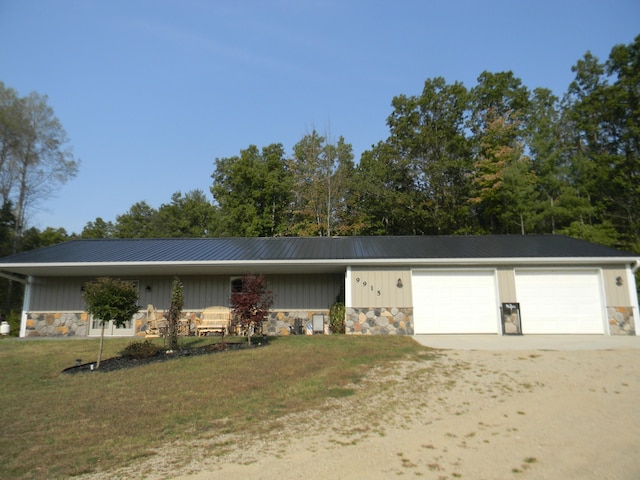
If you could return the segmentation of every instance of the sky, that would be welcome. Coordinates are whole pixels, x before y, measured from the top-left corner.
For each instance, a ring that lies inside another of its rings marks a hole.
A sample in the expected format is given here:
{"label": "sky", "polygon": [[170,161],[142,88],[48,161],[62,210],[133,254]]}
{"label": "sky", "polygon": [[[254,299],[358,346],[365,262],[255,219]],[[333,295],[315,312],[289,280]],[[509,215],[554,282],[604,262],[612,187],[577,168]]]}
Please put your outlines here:
{"label": "sky", "polygon": [[45,96],[64,127],[80,167],[77,176],[58,189],[55,197],[43,199],[31,216],[31,226],[63,228],[69,233],[80,233],[87,223],[99,217],[110,222],[141,200],[156,208],[171,202],[172,194],[200,189],[213,201],[210,190],[216,158],[233,157],[248,147],[281,143],[289,155],[296,143],[314,130],[335,142],[340,135],[353,146],[356,162],[364,151],[388,137],[387,118],[392,112],[391,102],[396,95],[419,96],[426,80],[442,76],[449,84],[458,81],[471,89],[481,73],[511,71],[530,89],[545,86],[561,97],[574,77],[570,69],[588,50],[603,62],[615,44],[630,44],[640,32],[640,0],[64,0],[0,0],[0,80],[24,97],[34,91]]}

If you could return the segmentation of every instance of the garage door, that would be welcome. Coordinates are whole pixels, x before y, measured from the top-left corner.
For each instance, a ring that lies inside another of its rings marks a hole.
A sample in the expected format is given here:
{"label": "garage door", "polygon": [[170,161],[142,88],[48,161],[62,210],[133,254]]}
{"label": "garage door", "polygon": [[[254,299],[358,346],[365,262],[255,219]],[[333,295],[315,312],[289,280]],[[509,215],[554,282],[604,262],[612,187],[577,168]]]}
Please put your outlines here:
{"label": "garage door", "polygon": [[596,270],[544,270],[534,271],[516,271],[516,295],[520,305],[522,330],[523,334],[604,334],[604,309],[600,284],[600,273]]}
{"label": "garage door", "polygon": [[495,273],[490,271],[415,271],[412,276],[415,332],[419,334],[449,334],[498,333],[498,308]]}

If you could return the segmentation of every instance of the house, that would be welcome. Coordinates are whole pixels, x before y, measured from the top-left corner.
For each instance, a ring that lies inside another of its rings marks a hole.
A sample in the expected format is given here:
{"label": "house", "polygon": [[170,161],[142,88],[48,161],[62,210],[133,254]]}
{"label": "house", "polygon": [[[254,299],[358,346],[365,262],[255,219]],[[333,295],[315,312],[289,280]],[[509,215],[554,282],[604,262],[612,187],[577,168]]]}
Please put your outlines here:
{"label": "house", "polygon": [[195,320],[207,306],[228,306],[232,285],[247,273],[264,274],[274,295],[274,305],[264,328],[268,335],[286,335],[302,326],[302,332],[327,333],[329,309],[336,302],[346,303],[346,334],[569,334],[638,335],[638,300],[634,275],[640,265],[640,256],[558,235],[529,235],[525,236],[450,236],[267,238],[157,239],[76,240],[0,259],[0,275],[26,284],[20,336],[90,336],[99,334],[99,323],[87,315],[82,295],[83,284],[100,276],[112,276],[136,282],[140,295],[140,311],[125,328],[107,327],[107,335],[146,335],[150,324],[168,308],[173,277],[178,275],[184,284],[184,318]]}

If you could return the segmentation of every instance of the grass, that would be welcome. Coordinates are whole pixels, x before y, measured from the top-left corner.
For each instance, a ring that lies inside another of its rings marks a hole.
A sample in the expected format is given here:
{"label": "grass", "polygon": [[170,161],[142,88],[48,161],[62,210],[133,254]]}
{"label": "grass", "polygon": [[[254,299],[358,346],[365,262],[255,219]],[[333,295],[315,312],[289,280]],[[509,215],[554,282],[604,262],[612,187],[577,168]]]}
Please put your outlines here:
{"label": "grass", "polygon": [[[167,442],[203,438],[215,440],[217,435],[242,431],[259,435],[272,427],[283,414],[321,407],[329,399],[358,394],[354,387],[372,367],[408,357],[424,358],[425,349],[408,337],[297,336],[272,338],[268,347],[188,357],[111,372],[89,372],[72,375],[60,373],[64,368],[74,365],[77,358],[87,362],[95,360],[98,349],[98,340],[0,340],[0,401],[3,416],[0,440],[0,478],[31,479],[65,478],[98,470],[107,470],[149,455]],[[103,358],[117,356],[132,339],[107,339]],[[216,342],[218,338],[186,338],[184,342]]]}

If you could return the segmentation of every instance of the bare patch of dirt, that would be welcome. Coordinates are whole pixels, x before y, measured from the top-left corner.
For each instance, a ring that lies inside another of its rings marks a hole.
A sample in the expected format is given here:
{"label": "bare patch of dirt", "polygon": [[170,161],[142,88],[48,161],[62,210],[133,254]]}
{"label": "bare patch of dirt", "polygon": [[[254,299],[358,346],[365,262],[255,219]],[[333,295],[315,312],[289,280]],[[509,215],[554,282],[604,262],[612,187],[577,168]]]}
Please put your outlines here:
{"label": "bare patch of dirt", "polygon": [[[637,351],[617,350],[613,351],[536,351],[526,352],[442,351],[434,358],[402,362],[374,371],[362,382],[353,386],[354,395],[331,400],[321,408],[270,420],[272,430],[260,436],[211,432],[207,438],[167,445],[153,456],[114,471],[81,477],[85,479],[129,478],[194,480],[257,478],[264,479],[386,479],[404,475],[436,480],[467,479],[559,478],[568,479],[602,478],[621,479],[640,478],[640,459],[637,455],[637,446],[640,441],[640,415],[636,404],[640,394],[640,372],[637,367]],[[220,432],[228,432],[227,426],[221,425]]]}

